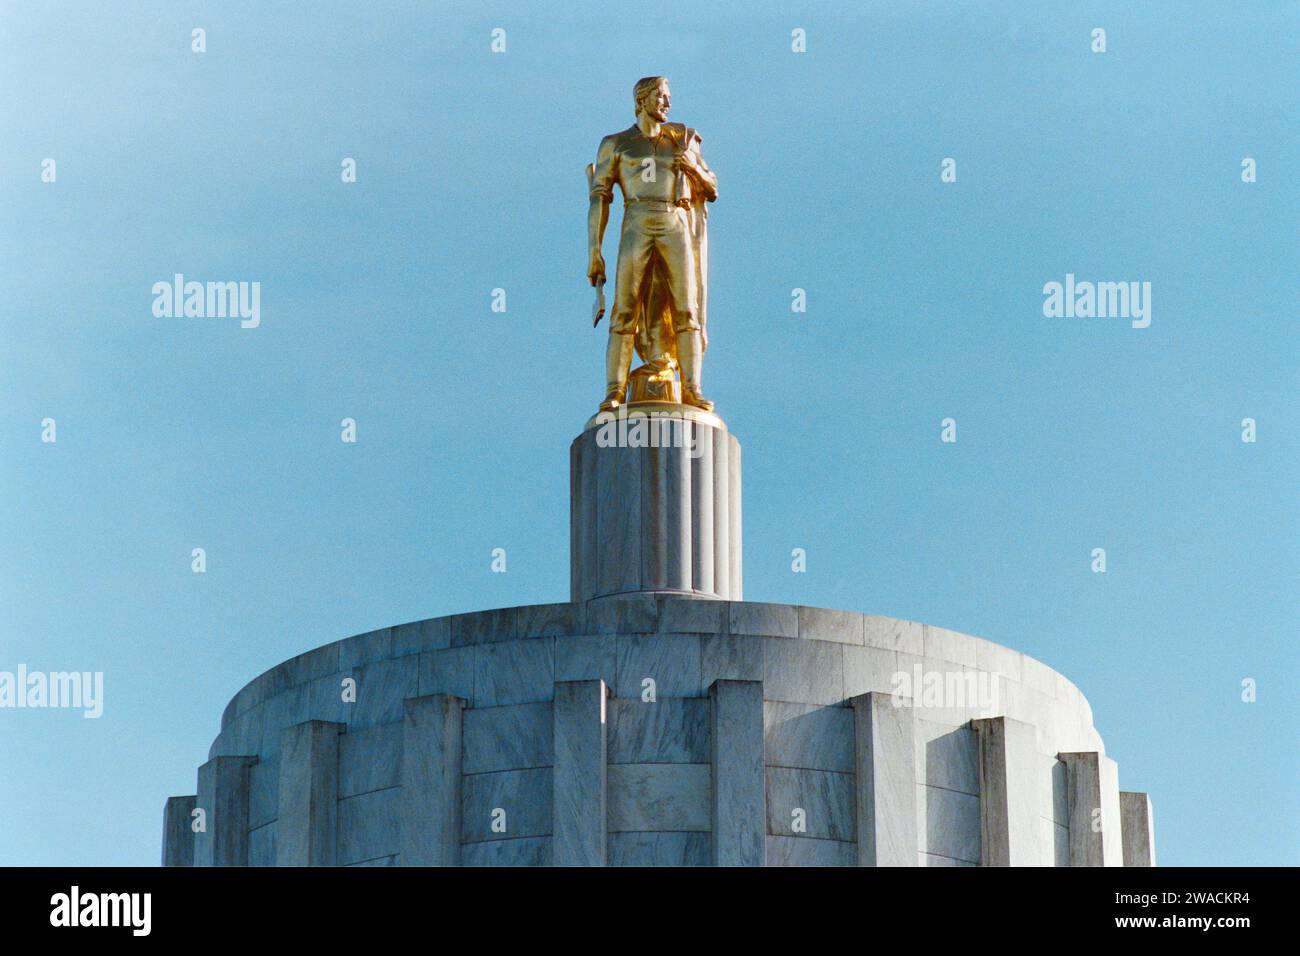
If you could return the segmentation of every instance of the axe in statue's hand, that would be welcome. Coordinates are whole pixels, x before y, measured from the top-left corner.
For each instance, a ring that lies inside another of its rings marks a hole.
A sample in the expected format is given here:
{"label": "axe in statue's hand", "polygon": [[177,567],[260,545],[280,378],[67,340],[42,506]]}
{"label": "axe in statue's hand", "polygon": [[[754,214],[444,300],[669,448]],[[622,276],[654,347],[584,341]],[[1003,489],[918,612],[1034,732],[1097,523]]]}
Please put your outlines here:
{"label": "axe in statue's hand", "polygon": [[605,313],[606,307],[604,291],[604,282],[602,281],[596,284],[596,299],[593,305],[593,327],[597,326]]}
{"label": "axe in statue's hand", "polygon": [[[596,288],[596,298],[592,309],[593,328],[597,326],[604,315],[606,308],[604,289],[604,276],[602,275],[599,281],[593,283]],[[594,186],[594,175],[595,169],[594,164],[587,164],[586,171],[589,195]]]}

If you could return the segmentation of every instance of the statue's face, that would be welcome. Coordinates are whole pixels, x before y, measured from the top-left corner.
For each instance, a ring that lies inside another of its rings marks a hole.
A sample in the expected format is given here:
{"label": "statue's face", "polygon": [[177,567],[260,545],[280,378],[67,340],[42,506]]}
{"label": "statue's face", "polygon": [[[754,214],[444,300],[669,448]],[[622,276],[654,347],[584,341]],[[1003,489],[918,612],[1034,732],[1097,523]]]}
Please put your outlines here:
{"label": "statue's face", "polygon": [[667,83],[661,83],[656,89],[647,94],[642,102],[642,108],[651,118],[660,123],[666,122],[670,108],[671,94]]}

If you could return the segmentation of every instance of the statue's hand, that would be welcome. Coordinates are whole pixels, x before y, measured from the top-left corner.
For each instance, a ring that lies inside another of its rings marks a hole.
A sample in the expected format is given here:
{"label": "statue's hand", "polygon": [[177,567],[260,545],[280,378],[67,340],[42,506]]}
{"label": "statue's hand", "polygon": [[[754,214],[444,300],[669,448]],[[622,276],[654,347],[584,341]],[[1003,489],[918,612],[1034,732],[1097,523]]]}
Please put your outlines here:
{"label": "statue's hand", "polygon": [[587,273],[589,280],[592,286],[604,283],[606,279],[605,270],[605,263],[602,255],[599,249],[594,249],[591,251]]}
{"label": "statue's hand", "polygon": [[684,151],[675,154],[672,166],[674,172],[682,172],[698,174],[699,170],[692,154]]}

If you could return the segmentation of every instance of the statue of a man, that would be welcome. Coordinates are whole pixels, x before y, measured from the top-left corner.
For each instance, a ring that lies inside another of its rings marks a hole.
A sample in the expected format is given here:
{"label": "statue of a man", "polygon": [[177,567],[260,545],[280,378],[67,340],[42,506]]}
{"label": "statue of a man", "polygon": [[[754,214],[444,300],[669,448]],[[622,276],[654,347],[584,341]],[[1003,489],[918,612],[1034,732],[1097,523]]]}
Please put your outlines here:
{"label": "statue of a man", "polygon": [[602,139],[594,168],[589,168],[590,198],[588,225],[590,252],[588,277],[593,286],[605,283],[605,266],[601,247],[616,182],[625,197],[606,365],[608,391],[599,409],[610,412],[626,402],[629,372],[634,346],[650,377],[669,382],[675,369],[680,369],[682,402],[709,411],[714,405],[700,394],[702,357],[707,345],[707,216],[704,203],[717,198],[717,180],[701,158],[699,132],[682,124],[668,123],[670,93],[667,78],[658,76],[641,78],[634,86],[636,121],[630,128]]}

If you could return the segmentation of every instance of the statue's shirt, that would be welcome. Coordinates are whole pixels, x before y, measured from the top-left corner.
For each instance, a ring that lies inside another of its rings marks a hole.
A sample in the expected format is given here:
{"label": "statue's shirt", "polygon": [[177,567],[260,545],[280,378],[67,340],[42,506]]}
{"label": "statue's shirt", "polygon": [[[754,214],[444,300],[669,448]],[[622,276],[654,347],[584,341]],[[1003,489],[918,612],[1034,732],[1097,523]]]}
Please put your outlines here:
{"label": "statue's shirt", "polygon": [[703,167],[699,151],[700,138],[698,133],[682,124],[664,123],[657,138],[647,138],[635,124],[625,131],[604,137],[599,146],[592,186],[592,197],[612,201],[613,186],[616,182],[624,195],[625,203],[640,200],[687,200],[691,199],[692,177],[684,176],[682,190],[677,194],[675,183],[678,177],[673,168],[674,157],[680,152],[691,151],[696,161]]}

